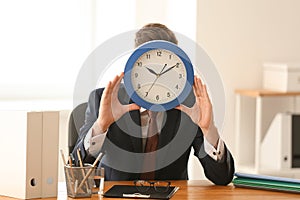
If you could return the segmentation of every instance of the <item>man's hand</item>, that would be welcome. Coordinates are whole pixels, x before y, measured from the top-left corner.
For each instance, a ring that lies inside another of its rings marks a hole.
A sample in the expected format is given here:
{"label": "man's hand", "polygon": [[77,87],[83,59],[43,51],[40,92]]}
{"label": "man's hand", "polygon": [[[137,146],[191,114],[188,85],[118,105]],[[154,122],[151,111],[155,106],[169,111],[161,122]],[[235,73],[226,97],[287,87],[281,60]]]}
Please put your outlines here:
{"label": "man's hand", "polygon": [[122,105],[119,100],[118,98],[118,94],[120,83],[124,76],[124,73],[120,73],[122,74],[116,76],[113,80],[108,83],[103,92],[102,97],[100,103],[99,111],[99,115],[97,119],[97,122],[101,131],[105,132],[112,123],[116,121],[127,112],[134,110],[139,110],[140,108],[138,105],[134,104]]}
{"label": "man's hand", "polygon": [[194,78],[194,82],[193,89],[195,97],[195,104],[190,108],[184,105],[180,105],[175,108],[178,109],[184,112],[189,116],[195,124],[196,124],[202,129],[204,136],[207,134],[213,119],[212,106],[212,105],[209,98],[206,87],[202,82],[200,78],[195,76]]}

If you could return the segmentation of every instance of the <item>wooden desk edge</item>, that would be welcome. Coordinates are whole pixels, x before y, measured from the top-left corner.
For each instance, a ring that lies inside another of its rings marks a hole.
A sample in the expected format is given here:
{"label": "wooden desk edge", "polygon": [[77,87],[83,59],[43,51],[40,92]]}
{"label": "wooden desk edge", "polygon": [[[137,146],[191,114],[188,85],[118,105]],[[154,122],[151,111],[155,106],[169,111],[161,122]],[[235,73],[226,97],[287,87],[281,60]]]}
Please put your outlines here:
{"label": "wooden desk edge", "polygon": [[[259,199],[263,196],[265,200],[282,199],[289,199],[287,200],[295,199],[299,200],[300,196],[299,194],[282,192],[244,188],[237,188],[231,183],[227,186],[217,186],[206,180],[191,180],[187,181],[171,181],[171,184],[180,188],[170,200],[174,200],[181,199],[179,200],[200,199],[217,199],[228,200],[237,199],[254,200]],[[105,181],[105,192],[109,189],[114,185],[130,185],[134,183],[131,181]],[[62,193],[58,193],[58,197],[46,198],[42,199],[38,198],[35,200],[55,200],[57,199],[70,200],[74,199],[66,196],[66,191]],[[95,194],[89,199],[94,200],[99,200],[101,199],[106,200],[110,200],[123,199],[121,198],[104,198]],[[16,200],[16,198],[2,196],[0,195],[0,200]],[[88,198],[79,198],[76,200],[83,200]]]}

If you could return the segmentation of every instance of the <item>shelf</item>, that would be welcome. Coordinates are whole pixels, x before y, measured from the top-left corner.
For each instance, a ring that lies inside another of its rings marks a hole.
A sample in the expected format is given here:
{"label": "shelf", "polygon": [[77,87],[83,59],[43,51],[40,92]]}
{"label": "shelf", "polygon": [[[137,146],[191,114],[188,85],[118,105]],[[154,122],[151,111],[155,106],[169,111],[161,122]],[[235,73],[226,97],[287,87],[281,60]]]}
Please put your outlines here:
{"label": "shelf", "polygon": [[[261,173],[265,172],[274,174],[278,174],[281,172],[262,169],[260,161],[261,144],[273,120],[277,113],[300,113],[300,92],[284,92],[259,89],[237,89],[235,92],[236,99],[235,120],[236,158],[236,162],[239,170],[243,170],[244,172],[255,173]],[[299,175],[300,177],[300,169],[292,169],[281,173],[286,174],[291,173],[292,176]]]}
{"label": "shelf", "polygon": [[239,89],[235,90],[235,93],[240,95],[252,97],[260,97],[267,96],[265,97],[280,96],[298,96],[300,95],[300,91],[298,92],[285,92],[275,91],[260,89]]}

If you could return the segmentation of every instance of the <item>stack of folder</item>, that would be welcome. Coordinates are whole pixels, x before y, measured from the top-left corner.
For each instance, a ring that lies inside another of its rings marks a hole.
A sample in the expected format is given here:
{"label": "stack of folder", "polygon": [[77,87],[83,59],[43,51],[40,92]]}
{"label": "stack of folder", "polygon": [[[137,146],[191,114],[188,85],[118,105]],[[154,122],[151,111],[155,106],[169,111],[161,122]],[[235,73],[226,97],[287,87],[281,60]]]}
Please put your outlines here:
{"label": "stack of folder", "polygon": [[243,187],[260,189],[275,190],[280,191],[291,192],[300,193],[300,180],[298,179],[287,178],[281,177],[270,176],[253,174],[239,173],[235,173],[235,177],[233,181],[233,184],[237,187]]}

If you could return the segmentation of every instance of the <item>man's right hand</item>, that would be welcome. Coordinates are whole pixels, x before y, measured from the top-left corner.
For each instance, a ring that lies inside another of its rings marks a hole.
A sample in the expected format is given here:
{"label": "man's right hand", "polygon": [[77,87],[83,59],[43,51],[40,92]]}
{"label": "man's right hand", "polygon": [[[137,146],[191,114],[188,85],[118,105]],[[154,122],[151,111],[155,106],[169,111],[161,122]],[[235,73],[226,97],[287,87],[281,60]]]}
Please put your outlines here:
{"label": "man's right hand", "polygon": [[125,105],[121,104],[118,98],[118,94],[120,83],[124,76],[124,73],[120,73],[122,74],[116,76],[113,80],[108,83],[103,92],[103,94],[100,102],[99,113],[97,120],[97,122],[101,131],[102,132],[106,132],[108,128],[112,123],[116,121],[127,112],[134,110],[138,110],[141,108],[136,104],[131,104]]}

